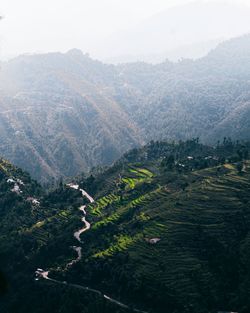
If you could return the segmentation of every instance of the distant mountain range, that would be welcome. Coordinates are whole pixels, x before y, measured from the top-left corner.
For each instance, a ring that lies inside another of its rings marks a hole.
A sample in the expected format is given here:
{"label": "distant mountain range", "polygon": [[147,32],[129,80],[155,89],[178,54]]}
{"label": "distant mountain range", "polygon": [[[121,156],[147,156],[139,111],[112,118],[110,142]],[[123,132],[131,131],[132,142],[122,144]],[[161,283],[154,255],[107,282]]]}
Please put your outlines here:
{"label": "distant mountain range", "polygon": [[110,62],[120,62],[143,61],[155,63],[163,62],[167,59],[174,61],[182,58],[189,57],[193,59],[205,56],[217,43],[230,38],[240,36],[250,31],[250,6],[244,5],[239,1],[230,1],[224,0],[220,1],[192,1],[183,5],[176,5],[150,17],[126,30],[115,33],[109,38],[106,38],[99,49],[103,53],[99,56]]}
{"label": "distant mountain range", "polygon": [[233,138],[250,139],[250,34],[222,43],[205,57],[196,61],[186,60],[176,63],[166,62],[155,65],[143,63],[134,63],[118,65],[107,65],[92,59],[78,50],[72,50],[65,54],[55,53],[40,55],[24,55],[1,64],[0,79],[0,154],[30,172],[32,176],[45,183],[52,177],[56,178],[75,175],[100,164],[110,164],[124,152],[131,148],[152,140],[166,139],[175,140],[200,137],[202,141],[213,143],[227,135]]}
{"label": "distant mountain range", "polygon": [[154,64],[158,64],[169,60],[173,62],[176,62],[186,58],[191,59],[197,59],[203,57],[208,54],[208,52],[216,47],[220,43],[225,40],[221,38],[219,39],[213,40],[205,42],[200,42],[193,44],[182,45],[173,49],[170,49],[166,51],[155,53],[152,52],[147,54],[146,53],[142,54],[126,54],[128,55],[121,54],[111,57],[103,58],[104,63],[116,64],[138,62],[138,61],[143,62]]}

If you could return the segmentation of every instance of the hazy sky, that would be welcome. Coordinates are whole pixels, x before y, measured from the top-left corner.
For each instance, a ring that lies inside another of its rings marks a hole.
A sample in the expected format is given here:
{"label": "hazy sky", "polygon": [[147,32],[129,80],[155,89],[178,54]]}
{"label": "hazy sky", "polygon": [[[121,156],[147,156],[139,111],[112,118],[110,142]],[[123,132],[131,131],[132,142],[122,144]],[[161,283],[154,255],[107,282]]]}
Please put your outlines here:
{"label": "hazy sky", "polygon": [[[190,0],[39,0],[1,0],[0,5],[0,14],[5,17],[0,23],[0,57],[22,53],[29,52],[65,51],[72,48],[77,47],[87,52],[94,53],[98,43],[102,42],[105,38],[118,31],[127,29],[145,19],[171,6],[190,2]],[[250,0],[234,0],[233,2],[242,2],[250,5]]]}

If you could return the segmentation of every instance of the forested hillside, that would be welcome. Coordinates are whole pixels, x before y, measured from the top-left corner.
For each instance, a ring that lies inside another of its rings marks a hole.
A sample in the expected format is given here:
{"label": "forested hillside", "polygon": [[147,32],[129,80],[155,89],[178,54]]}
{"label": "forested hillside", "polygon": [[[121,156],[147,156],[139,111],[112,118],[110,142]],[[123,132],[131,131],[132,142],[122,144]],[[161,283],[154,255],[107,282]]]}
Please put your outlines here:
{"label": "forested hillside", "polygon": [[177,63],[166,62],[155,65],[140,63],[123,64],[115,66],[107,65],[95,60],[77,50],[73,50],[65,54],[59,53],[40,55],[25,55],[1,64],[0,79],[0,154],[30,172],[32,176],[43,182],[56,178],[76,175],[97,165],[110,164],[131,148],[153,140],[176,140],[200,137],[202,142],[214,144],[226,135],[232,138],[249,139],[250,130],[249,115],[250,96],[249,92],[250,70],[250,34],[221,44],[204,58],[195,61],[183,60]]}
{"label": "forested hillside", "polygon": [[113,97],[106,89],[116,83],[113,68],[92,60],[78,51],[71,51],[64,55],[59,53],[33,56],[23,56],[6,63],[1,67],[0,76],[1,85],[0,90],[0,128],[1,133],[0,146],[0,153],[18,165],[29,170],[34,177],[44,181],[50,177],[72,176],[99,164],[109,164],[123,152],[132,147],[142,142],[137,128]]}
{"label": "forested hillside", "polygon": [[[143,99],[135,103],[132,111],[134,118],[148,140],[157,138],[180,139],[188,139],[198,136],[205,142],[215,142],[225,136],[230,135],[234,138],[248,138],[250,128],[249,117],[249,95],[250,59],[249,55],[250,47],[250,36],[245,36],[221,44],[204,58],[196,61],[184,60],[176,64],[168,62],[154,66],[141,64],[133,64],[121,66],[122,72],[129,85],[133,85],[140,90]],[[131,111],[131,106],[126,104],[127,112]]]}
{"label": "forested hillside", "polygon": [[[110,168],[94,173],[90,176],[78,176],[72,185],[61,184],[54,190],[45,192],[23,172],[2,159],[0,189],[4,205],[1,209],[0,252],[0,268],[8,284],[8,289],[2,297],[0,305],[1,312],[42,312],[117,312],[144,312],[165,313],[167,307],[169,312],[183,313],[188,312],[201,313],[223,311],[249,312],[250,304],[248,295],[249,283],[249,240],[250,222],[249,207],[250,169],[249,154],[250,144],[246,142],[235,142],[226,138],[214,147],[201,144],[198,139],[178,143],[152,142],[140,149],[134,149],[127,153]],[[72,234],[83,225],[78,207],[86,203],[86,218],[90,226],[81,235],[79,243]],[[49,271],[50,280],[40,277],[35,280],[34,272],[38,267]],[[82,246],[82,257],[72,265],[66,265],[76,258],[75,245]],[[96,202],[88,204],[88,199],[78,190],[77,183],[92,196]],[[20,216],[17,220],[13,216],[13,211]],[[20,190],[14,189],[16,183]]]}

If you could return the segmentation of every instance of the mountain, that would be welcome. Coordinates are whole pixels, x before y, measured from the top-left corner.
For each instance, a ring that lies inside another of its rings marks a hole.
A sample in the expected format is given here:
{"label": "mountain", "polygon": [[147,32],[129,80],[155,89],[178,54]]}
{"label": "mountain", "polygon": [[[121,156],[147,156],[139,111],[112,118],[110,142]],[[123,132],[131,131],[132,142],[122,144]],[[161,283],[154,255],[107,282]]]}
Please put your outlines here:
{"label": "mountain", "polygon": [[126,30],[117,32],[109,38],[105,38],[105,42],[101,45],[102,59],[104,54],[105,58],[111,60],[122,60],[125,62],[147,60],[150,58],[154,64],[159,60],[159,54],[161,55],[160,62],[169,59],[173,61],[189,56],[191,58],[204,57],[210,50],[216,46],[216,41],[221,41],[250,32],[250,7],[237,1],[230,1],[192,1],[183,5],[176,5],[150,17]]}
{"label": "mountain", "polygon": [[59,53],[33,56],[22,56],[2,65],[0,75],[1,86],[0,91],[0,125],[1,129],[0,150],[6,158],[10,159],[16,164],[29,170],[34,177],[44,181],[49,177],[72,176],[99,164],[109,164],[123,152],[136,145],[143,142],[136,126],[113,97],[113,87],[118,83],[112,66],[105,65],[97,61],[92,60],[75,49],[64,55]]}
{"label": "mountain", "polygon": [[182,59],[197,59],[206,56],[208,52],[215,48],[220,43],[224,41],[222,37],[218,39],[212,40],[205,42],[198,42],[200,43],[182,45],[176,48],[168,50],[169,51],[151,53],[147,54],[133,55],[134,54],[121,55],[110,57],[105,58],[102,60],[106,63],[116,64],[117,65],[122,63],[145,62],[145,63],[158,64],[169,60],[173,62],[176,62]]}
{"label": "mountain", "polygon": [[[121,70],[128,85],[136,86],[141,92],[143,98],[133,109],[133,115],[137,123],[146,137],[147,141],[157,138],[164,139],[187,139],[198,136],[205,142],[214,142],[229,134],[234,138],[241,134],[243,139],[248,137],[249,122],[249,84],[250,72],[249,66],[250,36],[246,35],[223,43],[213,50],[205,57],[196,61],[186,60],[174,64],[169,62],[153,66],[139,63],[121,66]],[[127,112],[131,111],[131,107],[127,106]]]}
{"label": "mountain", "polygon": [[229,135],[234,139],[249,139],[249,110],[250,96],[249,92],[250,70],[250,34],[221,43],[205,57],[195,61],[185,60],[175,63],[167,61],[156,65],[141,62],[116,65],[107,65],[92,59],[78,50],[72,50],[65,54],[55,53],[40,55],[25,55],[1,64],[0,79],[0,154],[31,173],[33,177],[44,183],[54,178],[75,176],[83,171],[87,172],[93,167],[100,165],[109,165],[130,149],[152,140],[183,140],[200,137],[203,142],[213,144]]}
{"label": "mountain", "polygon": [[[250,218],[249,209],[250,165],[249,156],[250,142],[235,142],[225,138],[223,142],[214,147],[200,144],[198,139],[177,143],[153,142],[141,148],[129,151],[111,167],[90,176],[80,176],[70,184],[59,184],[56,189],[48,191],[42,189],[23,172],[2,159],[0,170],[0,184],[1,200],[5,201],[5,209],[1,204],[0,255],[0,267],[8,283],[8,288],[0,303],[1,312],[39,313],[48,312],[120,313],[125,312],[148,312],[159,313],[168,311],[179,313],[203,313],[225,311],[249,312],[250,305],[248,293],[249,288]],[[16,183],[20,187],[21,193],[12,189]],[[78,238],[75,232],[82,228]],[[31,202],[30,197],[39,202]]]}

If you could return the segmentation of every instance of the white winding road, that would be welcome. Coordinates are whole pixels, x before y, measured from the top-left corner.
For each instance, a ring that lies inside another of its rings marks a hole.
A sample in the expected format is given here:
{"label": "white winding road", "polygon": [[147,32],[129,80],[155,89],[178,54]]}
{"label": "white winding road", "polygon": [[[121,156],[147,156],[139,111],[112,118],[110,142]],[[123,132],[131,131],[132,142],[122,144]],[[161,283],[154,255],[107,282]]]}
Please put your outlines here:
{"label": "white winding road", "polygon": [[[66,282],[67,281],[60,281],[53,279],[49,277],[49,271],[38,268],[35,272],[37,281],[40,278],[50,281],[57,284],[67,285],[67,286],[79,289],[97,294],[102,297],[108,301],[113,303],[123,308],[131,310],[138,313],[148,313],[148,312],[136,309],[132,307],[110,297],[104,294],[100,291],[92,288]],[[74,237],[82,244],[80,237],[82,233],[90,229],[91,225],[86,219],[86,205],[82,205],[79,209],[84,215],[81,220],[84,224],[84,227],[74,233]],[[82,248],[78,246],[71,247],[76,251],[78,256],[66,265],[66,269],[72,266],[81,260],[82,256]],[[66,185],[73,189],[81,191],[83,197],[86,197],[90,203],[94,203],[94,199],[84,190],[79,188],[79,185],[71,183]]]}

